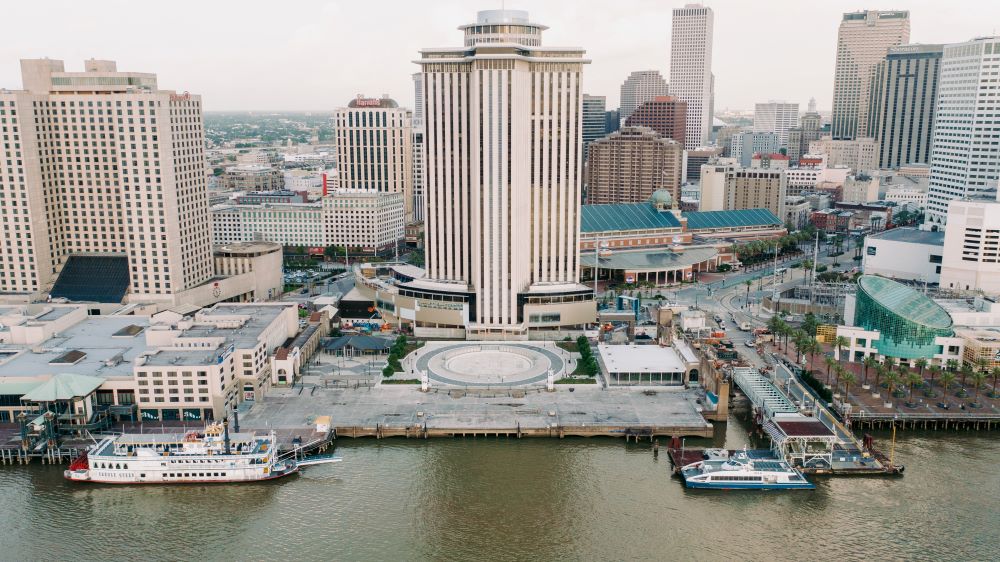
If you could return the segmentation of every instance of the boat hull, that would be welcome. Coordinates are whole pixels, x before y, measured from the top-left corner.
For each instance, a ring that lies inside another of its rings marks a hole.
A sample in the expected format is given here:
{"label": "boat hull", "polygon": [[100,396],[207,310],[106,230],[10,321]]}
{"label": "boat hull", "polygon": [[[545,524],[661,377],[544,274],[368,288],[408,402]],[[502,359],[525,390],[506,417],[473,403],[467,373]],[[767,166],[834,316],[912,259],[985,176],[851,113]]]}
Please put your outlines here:
{"label": "boat hull", "polygon": [[152,485],[215,484],[239,484],[272,481],[276,480],[299,473],[299,467],[277,474],[272,474],[265,477],[252,479],[232,480],[210,479],[181,479],[159,480],[121,480],[82,478],[74,478],[69,471],[64,471],[64,478],[72,482],[83,483],[101,484],[122,485]]}
{"label": "boat hull", "polygon": [[771,484],[757,483],[707,483],[685,480],[685,486],[689,488],[699,489],[738,490],[811,490],[816,487],[810,483],[802,484],[793,484],[775,483]]}

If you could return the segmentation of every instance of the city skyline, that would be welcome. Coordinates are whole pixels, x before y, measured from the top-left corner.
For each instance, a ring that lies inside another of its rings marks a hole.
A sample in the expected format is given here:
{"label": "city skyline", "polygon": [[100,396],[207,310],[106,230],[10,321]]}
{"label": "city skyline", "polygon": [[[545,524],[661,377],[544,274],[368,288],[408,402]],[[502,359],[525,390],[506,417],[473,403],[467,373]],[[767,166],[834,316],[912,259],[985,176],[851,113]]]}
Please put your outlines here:
{"label": "city skyline", "polygon": [[[416,70],[413,53],[425,46],[445,44],[455,30],[455,16],[498,7],[500,3],[451,1],[428,4],[386,3],[387,10],[372,11],[353,4],[311,3],[304,9],[282,13],[268,8],[266,18],[252,3],[198,5],[205,14],[193,21],[186,10],[157,12],[158,26],[150,26],[145,10],[103,10],[67,2],[54,8],[25,4],[8,6],[6,14],[17,22],[0,48],[0,88],[18,89],[20,73],[18,59],[46,57],[71,61],[92,58],[117,60],[124,71],[156,67],[163,87],[188,89],[205,97],[207,111],[332,111],[361,91],[374,95],[388,94],[407,107],[414,105],[411,76]],[[803,106],[814,96],[822,112],[831,110],[837,31],[843,13],[864,9],[909,10],[912,43],[956,43],[994,33],[990,21],[1000,21],[1000,6],[975,3],[977,18],[968,18],[968,10],[950,9],[928,1],[898,2],[872,6],[845,1],[806,5],[791,1],[763,6],[720,0],[703,3],[715,12],[716,37],[712,67],[716,78],[716,112],[731,109],[751,110],[756,102],[783,98]],[[608,96],[608,108],[618,107],[619,87],[631,71],[653,69],[668,77],[671,11],[685,2],[634,1],[610,12],[597,2],[576,3],[551,1],[507,3],[509,9],[529,9],[535,20],[560,23],[549,35],[555,44],[584,47],[593,62],[584,85],[588,94]],[[745,65],[745,30],[768,31],[754,34],[757,53],[769,49],[775,54],[769,66]],[[263,73],[275,87],[247,89],[244,85]],[[96,34],[85,30],[115,24],[115,34]],[[66,15],[56,20],[44,16],[53,10]],[[357,55],[358,44],[370,46]],[[68,70],[79,71],[72,61]]]}

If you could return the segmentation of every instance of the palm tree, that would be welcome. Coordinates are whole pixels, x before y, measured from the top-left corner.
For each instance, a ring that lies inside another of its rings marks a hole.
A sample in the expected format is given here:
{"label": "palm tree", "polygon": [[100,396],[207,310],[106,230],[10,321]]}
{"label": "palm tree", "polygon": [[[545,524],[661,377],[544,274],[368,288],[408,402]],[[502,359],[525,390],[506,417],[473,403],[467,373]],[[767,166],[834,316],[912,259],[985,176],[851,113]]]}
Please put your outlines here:
{"label": "palm tree", "polygon": [[915,362],[915,367],[916,367],[921,378],[924,370],[928,365],[927,359],[923,358],[918,358]]}
{"label": "palm tree", "polygon": [[839,377],[844,386],[844,401],[849,403],[849,390],[850,386],[856,382],[856,376],[853,372],[849,370],[844,370],[846,371]]}
{"label": "palm tree", "polygon": [[957,360],[953,359],[948,359],[946,362],[946,370],[951,371],[956,371],[958,368],[958,364]]}
{"label": "palm tree", "polygon": [[974,389],[974,402],[978,402],[979,391],[988,375],[983,371],[975,371],[971,376]]}
{"label": "palm tree", "polygon": [[1000,388],[998,388],[997,384],[1000,377],[1000,367],[995,367],[991,370],[991,374],[993,381],[993,390],[989,394],[990,397],[993,398],[1000,396]]}
{"label": "palm tree", "polygon": [[917,373],[913,372],[909,372],[903,380],[905,381],[909,388],[909,402],[912,403],[913,401],[913,391],[916,386],[922,384],[923,380],[921,376]]}
{"label": "palm tree", "polygon": [[895,370],[888,370],[885,374],[885,380],[889,394],[892,395],[897,387],[901,380],[900,374]]}
{"label": "palm tree", "polygon": [[819,342],[813,337],[807,336],[808,348],[808,352],[810,356],[810,364],[814,363],[814,357],[816,353],[817,353],[823,350]]}
{"label": "palm tree", "polygon": [[966,384],[966,380],[969,375],[973,374],[973,370],[972,366],[968,363],[963,363],[960,369],[961,385],[964,387]]}
{"label": "palm tree", "polygon": [[833,370],[833,379],[832,388],[836,389],[842,376],[849,372],[839,363],[835,363]]}
{"label": "palm tree", "polygon": [[879,365],[877,357],[874,355],[869,355],[864,358],[863,363],[863,377],[862,384],[867,384],[868,378],[868,369],[877,367]]}
{"label": "palm tree", "polygon": [[933,386],[935,378],[935,376],[941,374],[941,367],[937,365],[933,365],[929,367],[930,379],[930,385]]}
{"label": "palm tree", "polygon": [[953,371],[946,371],[941,374],[940,381],[944,391],[947,392],[957,377]]}
{"label": "palm tree", "polygon": [[[850,341],[846,337],[842,336],[836,336],[834,342],[834,346],[837,351],[837,356],[836,354],[838,360],[843,360],[842,355],[843,349],[848,347],[850,345]],[[847,359],[849,362],[850,358]]]}
{"label": "palm tree", "polygon": [[877,390],[880,380],[886,376],[887,370],[883,365],[880,364],[875,367],[875,376],[874,381],[875,389]]}
{"label": "palm tree", "polygon": [[826,366],[827,381],[827,385],[832,387],[831,378],[831,368],[838,363],[833,357],[824,355],[824,362]]}
{"label": "palm tree", "polygon": [[777,337],[784,323],[779,316],[775,314],[768,320],[767,325],[768,330],[776,337]]}
{"label": "palm tree", "polygon": [[748,279],[744,281],[744,283],[747,287],[746,300],[746,307],[749,308],[749,298],[750,300],[749,294],[752,284],[752,280]]}
{"label": "palm tree", "polygon": [[895,360],[894,358],[890,356],[886,356],[883,361],[883,365],[888,369],[890,370],[894,368],[895,366]]}

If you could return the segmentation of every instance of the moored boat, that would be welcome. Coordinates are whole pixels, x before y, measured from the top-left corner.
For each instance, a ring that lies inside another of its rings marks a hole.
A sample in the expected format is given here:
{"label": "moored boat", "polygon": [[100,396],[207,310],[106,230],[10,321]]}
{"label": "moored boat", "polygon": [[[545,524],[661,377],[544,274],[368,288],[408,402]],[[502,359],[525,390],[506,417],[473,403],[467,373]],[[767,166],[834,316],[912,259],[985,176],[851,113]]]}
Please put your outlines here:
{"label": "moored boat", "polygon": [[729,455],[713,455],[708,458],[686,465],[679,470],[686,486],[690,488],[721,489],[813,489],[815,486],[807,480],[801,472],[782,460],[753,458],[744,451]]}
{"label": "moored boat", "polygon": [[227,424],[212,424],[203,430],[172,434],[125,434],[104,438],[75,460],[63,474],[70,481],[121,484],[146,484],[251,482],[277,479],[297,473],[304,464],[312,465],[337,462],[341,459],[333,456],[301,463],[288,456],[278,456],[275,432],[262,435],[254,433],[229,433]]}

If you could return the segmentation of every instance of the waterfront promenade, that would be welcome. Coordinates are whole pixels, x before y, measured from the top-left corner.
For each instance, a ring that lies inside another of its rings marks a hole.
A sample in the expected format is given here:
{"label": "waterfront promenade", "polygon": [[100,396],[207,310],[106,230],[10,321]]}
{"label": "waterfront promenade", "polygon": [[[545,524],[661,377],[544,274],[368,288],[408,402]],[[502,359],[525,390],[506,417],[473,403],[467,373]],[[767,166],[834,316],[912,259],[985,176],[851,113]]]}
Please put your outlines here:
{"label": "waterfront promenade", "polygon": [[329,416],[337,437],[389,436],[423,437],[467,435],[547,436],[552,437],[579,436],[713,436],[713,427],[700,413],[700,394],[697,390],[660,389],[648,394],[640,389],[604,389],[597,385],[558,385],[554,393],[539,389],[525,390],[503,387],[470,390],[435,388],[424,394],[417,385],[377,385],[373,387],[347,388],[309,387],[272,390],[265,398],[240,415],[243,428],[308,428],[321,416]]}
{"label": "waterfront promenade", "polygon": [[[876,382],[876,368],[870,367],[866,372],[861,362],[839,361],[828,367],[824,358],[835,354],[831,345],[821,344],[821,349],[811,359],[806,355],[805,367],[813,371],[815,378],[830,388],[838,405],[849,404],[845,417],[849,424],[864,428],[897,426],[927,429],[987,429],[1000,428],[1000,396],[995,397],[992,378],[986,378],[977,390],[973,386],[972,379],[968,374],[964,385],[960,373],[947,377],[947,388],[942,381],[941,373],[931,376],[932,370],[909,368],[906,372],[916,374],[912,385],[902,376],[894,378],[891,383],[882,378]],[[789,341],[787,352],[783,343],[768,344],[775,357],[802,366],[801,360],[796,361],[794,344]],[[844,371],[853,374],[854,382],[846,387],[842,379]],[[843,370],[839,378],[835,365],[839,365]]]}

